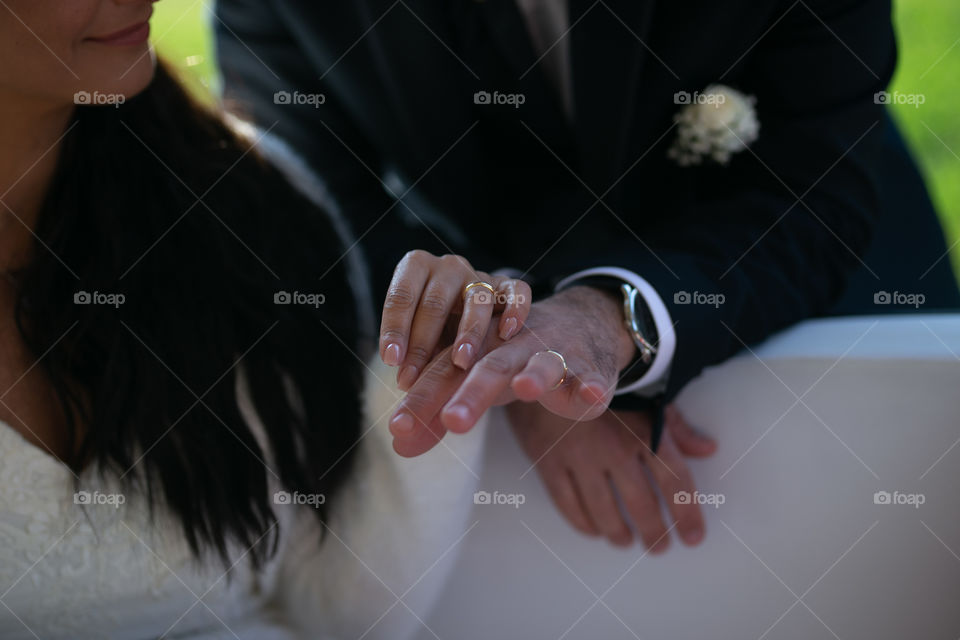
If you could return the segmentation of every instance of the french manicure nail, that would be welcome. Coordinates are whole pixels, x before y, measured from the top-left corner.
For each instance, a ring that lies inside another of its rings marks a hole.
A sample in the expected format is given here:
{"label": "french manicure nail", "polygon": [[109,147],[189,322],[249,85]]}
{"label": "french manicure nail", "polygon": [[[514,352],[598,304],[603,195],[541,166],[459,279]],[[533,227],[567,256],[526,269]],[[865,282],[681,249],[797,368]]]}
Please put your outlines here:
{"label": "french manicure nail", "polygon": [[504,321],[500,334],[501,339],[505,341],[510,339],[515,333],[517,329],[518,323],[517,318],[509,318]]}
{"label": "french manicure nail", "polygon": [[413,429],[414,423],[413,417],[406,413],[399,413],[391,419],[389,424],[391,432],[397,435],[410,433]]}
{"label": "french manicure nail", "polygon": [[400,364],[401,358],[400,346],[395,343],[391,343],[385,348],[384,362],[389,366],[397,366]]}
{"label": "french manicure nail", "polygon": [[454,364],[458,367],[465,370],[470,366],[472,359],[474,350],[472,345],[468,343],[463,343],[457,350],[453,359]]}

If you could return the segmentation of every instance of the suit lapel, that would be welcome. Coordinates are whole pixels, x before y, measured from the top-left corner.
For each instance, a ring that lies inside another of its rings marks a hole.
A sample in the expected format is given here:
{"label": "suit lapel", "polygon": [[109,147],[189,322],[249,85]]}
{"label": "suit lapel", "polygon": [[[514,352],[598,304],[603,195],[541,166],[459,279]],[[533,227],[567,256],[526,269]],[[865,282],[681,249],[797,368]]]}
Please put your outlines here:
{"label": "suit lapel", "polygon": [[647,54],[641,40],[646,42],[651,26],[656,0],[570,0],[570,25],[576,24],[570,32],[576,131],[582,162],[582,174],[599,196],[618,178],[623,166],[624,154],[636,113],[636,93]]}

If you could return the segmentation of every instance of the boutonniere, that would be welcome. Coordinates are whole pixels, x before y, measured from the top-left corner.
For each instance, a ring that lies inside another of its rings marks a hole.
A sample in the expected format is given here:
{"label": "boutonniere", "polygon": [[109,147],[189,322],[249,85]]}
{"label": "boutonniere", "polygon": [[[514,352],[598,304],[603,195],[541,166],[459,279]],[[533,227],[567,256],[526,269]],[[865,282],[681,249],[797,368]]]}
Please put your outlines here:
{"label": "boutonniere", "polygon": [[674,97],[675,103],[686,106],[673,118],[678,126],[677,137],[667,154],[681,166],[699,165],[708,159],[725,166],[734,154],[744,150],[758,138],[760,126],[755,109],[756,100],[755,96],[747,96],[725,85],[715,84],[709,86],[701,93],[678,92]]}

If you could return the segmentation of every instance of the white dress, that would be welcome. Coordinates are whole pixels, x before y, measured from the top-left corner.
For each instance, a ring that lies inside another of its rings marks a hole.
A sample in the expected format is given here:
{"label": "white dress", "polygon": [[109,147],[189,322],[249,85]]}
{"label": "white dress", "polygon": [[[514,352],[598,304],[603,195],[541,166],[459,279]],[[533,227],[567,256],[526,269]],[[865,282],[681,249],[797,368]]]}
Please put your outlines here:
{"label": "white dress", "polygon": [[[119,485],[101,486],[85,473],[82,479],[92,504],[75,504],[74,473],[0,421],[0,638],[6,640],[183,638],[193,640],[317,640],[338,638],[403,640],[423,628],[429,607],[437,598],[462,541],[470,530],[469,515],[478,478],[486,418],[470,434],[449,436],[430,452],[415,459],[403,459],[393,451],[387,422],[399,397],[394,372],[375,359],[366,372],[363,429],[351,477],[336,497],[323,544],[317,544],[322,527],[309,508],[280,503],[275,507],[281,534],[277,555],[258,574],[251,571],[243,549],[235,549],[229,581],[220,562],[195,563],[172,515],[162,510],[151,524],[144,503],[132,496],[122,505],[109,504],[111,494],[125,493]],[[309,198],[325,208],[345,246],[354,247],[345,255],[351,286],[359,298],[360,324],[369,335],[373,325],[365,265],[346,222],[326,195],[322,182],[277,138],[258,135],[242,122],[231,121],[238,132],[258,141],[258,147]],[[263,427],[252,408],[241,366],[236,391],[241,411],[265,451]]]}
{"label": "white dress", "polygon": [[[325,541],[318,545],[321,526],[307,506],[275,505],[281,529],[278,553],[259,574],[251,570],[242,549],[235,549],[229,582],[218,562],[195,563],[171,513],[159,512],[156,523],[150,524],[144,502],[128,494],[125,504],[112,504],[111,494],[125,492],[118,484],[101,485],[91,474],[82,474],[82,488],[92,495],[87,505],[75,504],[73,472],[0,422],[0,639],[142,639],[155,638],[290,640],[297,638],[406,638],[419,629],[452,564],[459,542],[470,528],[469,515],[483,441],[483,424],[466,436],[449,436],[429,453],[411,461],[394,453],[386,424],[399,394],[393,383],[393,371],[374,363],[367,377],[364,435],[357,446],[354,474],[336,497]],[[263,427],[251,407],[242,374],[237,385],[241,410],[260,440]]]}

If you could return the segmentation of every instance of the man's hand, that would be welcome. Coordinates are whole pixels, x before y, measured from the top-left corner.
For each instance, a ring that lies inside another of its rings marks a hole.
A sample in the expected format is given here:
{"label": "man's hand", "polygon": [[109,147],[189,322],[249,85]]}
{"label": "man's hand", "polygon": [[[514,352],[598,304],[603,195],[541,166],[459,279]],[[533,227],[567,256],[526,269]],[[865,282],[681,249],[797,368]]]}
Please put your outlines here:
{"label": "man's hand", "polygon": [[708,457],[717,449],[714,441],[696,433],[672,406],[666,408],[664,431],[658,456],[650,451],[651,418],[644,412],[606,412],[594,421],[578,422],[556,416],[536,404],[514,403],[507,408],[511,423],[521,446],[536,468],[558,510],[576,530],[589,535],[603,535],[614,545],[625,546],[631,543],[633,534],[614,497],[615,487],[634,530],[650,553],[660,553],[668,548],[670,539],[657,495],[663,496],[680,538],[689,545],[700,543],[704,533],[704,521],[699,505],[693,503],[677,504],[673,497],[678,491],[695,492],[693,481],[683,456]]}
{"label": "man's hand", "polygon": [[[594,419],[605,411],[613,394],[620,372],[635,356],[635,347],[622,322],[622,312],[614,296],[588,287],[573,287],[534,304],[520,332],[507,342],[490,332],[481,346],[481,357],[468,372],[452,365],[449,347],[434,357],[401,402],[390,424],[396,450],[403,455],[416,456],[432,448],[447,431],[462,433],[468,431],[489,407],[518,399],[530,402],[537,401],[553,413],[571,419]],[[553,349],[564,356],[568,369],[563,385],[555,387],[565,374],[560,359],[545,351]]]}

